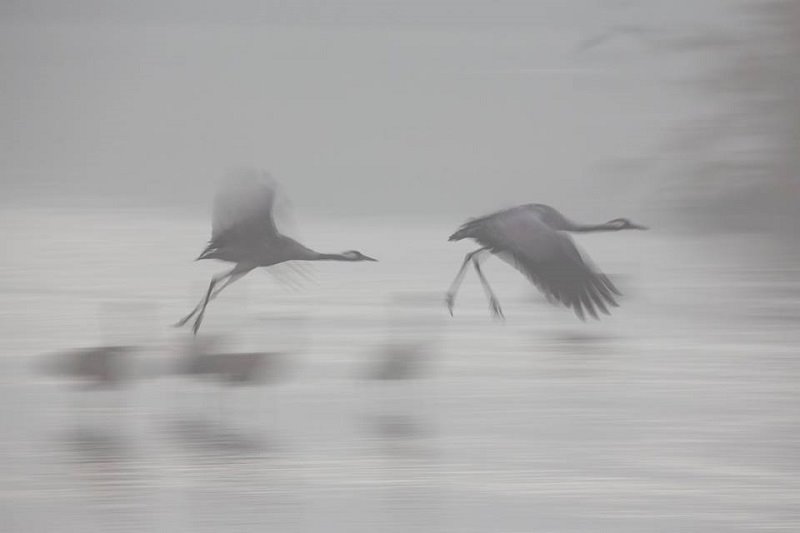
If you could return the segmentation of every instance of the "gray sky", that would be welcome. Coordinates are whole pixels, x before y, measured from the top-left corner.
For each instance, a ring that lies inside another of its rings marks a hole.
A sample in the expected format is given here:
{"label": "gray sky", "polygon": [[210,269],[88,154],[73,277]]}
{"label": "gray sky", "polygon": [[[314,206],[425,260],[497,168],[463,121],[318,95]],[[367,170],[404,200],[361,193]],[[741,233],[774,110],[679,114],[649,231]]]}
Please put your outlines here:
{"label": "gray sky", "polygon": [[657,52],[636,37],[621,35],[581,55],[574,52],[580,43],[616,25],[634,24],[663,33],[711,24],[730,11],[722,0],[613,2],[608,0],[427,2],[373,1],[303,2],[226,1],[7,1],[0,3],[0,66],[4,75],[0,93],[0,165],[6,205],[95,203],[110,200],[119,205],[165,205],[206,206],[215,180],[229,168],[252,164],[270,170],[286,187],[297,205],[321,211],[481,212],[506,204],[540,200],[576,210],[599,204],[597,214],[617,214],[651,190],[648,168],[617,164],[652,154],[669,128],[701,111],[680,84],[695,66],[684,57]]}

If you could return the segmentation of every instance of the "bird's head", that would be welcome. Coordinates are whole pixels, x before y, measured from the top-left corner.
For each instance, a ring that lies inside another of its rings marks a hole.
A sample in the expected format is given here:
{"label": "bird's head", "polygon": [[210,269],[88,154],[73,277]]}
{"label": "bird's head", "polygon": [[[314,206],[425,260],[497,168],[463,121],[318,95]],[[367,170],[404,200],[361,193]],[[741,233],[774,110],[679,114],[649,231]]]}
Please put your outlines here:
{"label": "bird's head", "polygon": [[629,219],[625,218],[617,218],[610,221],[606,223],[606,226],[614,230],[621,230],[630,229],[645,230],[650,229],[645,226],[633,223]]}
{"label": "bird's head", "polygon": [[342,253],[341,255],[345,260],[350,261],[377,261],[377,259],[367,256],[358,251],[354,250],[350,250]]}

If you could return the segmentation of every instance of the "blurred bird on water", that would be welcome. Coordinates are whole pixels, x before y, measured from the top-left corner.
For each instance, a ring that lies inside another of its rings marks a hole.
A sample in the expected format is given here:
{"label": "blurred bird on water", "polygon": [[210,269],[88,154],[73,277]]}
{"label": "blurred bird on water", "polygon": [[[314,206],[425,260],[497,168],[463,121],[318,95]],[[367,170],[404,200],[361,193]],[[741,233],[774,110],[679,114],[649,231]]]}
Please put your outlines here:
{"label": "blurred bird on water", "polygon": [[132,346],[123,346],[112,345],[70,350],[49,355],[43,369],[45,374],[73,378],[80,381],[89,389],[116,388],[128,382],[133,376],[130,359],[136,348]]}
{"label": "blurred bird on water", "polygon": [[284,352],[231,352],[215,349],[216,341],[205,341],[201,343],[193,343],[182,358],[178,362],[174,372],[181,375],[193,376],[229,385],[258,385],[276,381],[282,376]]}
{"label": "blurred bird on water", "polygon": [[552,207],[541,204],[526,204],[469,220],[448,238],[451,242],[471,238],[482,246],[467,254],[445,298],[451,316],[457,291],[462,281],[468,265],[472,263],[489,299],[491,310],[496,317],[503,317],[502,309],[480,267],[480,262],[487,252],[494,254],[517,269],[542,291],[551,303],[560,303],[573,310],[582,321],[587,313],[598,319],[597,311],[610,315],[608,306],[618,306],[614,296],[622,295],[608,277],[597,269],[586,255],[582,254],[566,232],[618,231],[628,229],[648,229],[625,218],[618,218],[602,224],[590,225],[574,223]]}
{"label": "blurred bird on water", "polygon": [[202,322],[208,303],[224,289],[257,267],[267,267],[291,261],[377,261],[353,249],[340,253],[322,253],[309,249],[292,238],[281,233],[276,224],[274,210],[278,187],[276,183],[268,173],[257,170],[248,169],[232,173],[218,190],[214,202],[211,240],[198,259],[216,259],[236,264],[232,270],[214,276],[204,296],[196,308],[174,325],[180,328],[196,315],[193,330],[196,335]]}

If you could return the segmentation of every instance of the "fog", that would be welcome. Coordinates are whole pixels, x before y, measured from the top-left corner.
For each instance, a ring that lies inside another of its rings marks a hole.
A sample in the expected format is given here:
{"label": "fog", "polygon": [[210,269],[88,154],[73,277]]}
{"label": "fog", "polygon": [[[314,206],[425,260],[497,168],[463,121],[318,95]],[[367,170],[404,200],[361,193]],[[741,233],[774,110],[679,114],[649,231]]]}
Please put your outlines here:
{"label": "fog", "polygon": [[[700,114],[705,103],[684,86],[702,64],[702,56],[654,48],[649,38],[678,37],[706,28],[735,25],[741,16],[728,2],[605,2],[585,0],[564,2],[358,2],[319,3],[239,2],[4,2],[1,8],[0,63],[4,76],[0,104],[4,203],[207,207],[212,185],[229,167],[246,163],[268,169],[285,182],[296,203],[313,211],[340,213],[427,213],[483,211],[523,199],[548,202],[589,215],[606,216],[609,211],[652,210],[653,193],[664,176],[636,162],[657,155],[668,131]],[[619,26],[641,28],[643,35],[612,32]],[[599,43],[586,50],[581,44],[599,37]]]}

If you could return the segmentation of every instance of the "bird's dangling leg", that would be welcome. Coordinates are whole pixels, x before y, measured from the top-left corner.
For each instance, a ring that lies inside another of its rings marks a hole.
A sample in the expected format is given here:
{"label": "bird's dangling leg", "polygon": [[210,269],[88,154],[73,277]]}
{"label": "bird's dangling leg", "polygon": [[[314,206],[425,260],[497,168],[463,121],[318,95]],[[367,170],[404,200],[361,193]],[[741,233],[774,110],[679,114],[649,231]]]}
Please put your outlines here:
{"label": "bird's dangling leg", "polygon": [[[250,269],[245,270],[238,266],[227,273],[214,276],[211,281],[206,294],[192,311],[175,324],[174,327],[180,327],[186,324],[192,317],[205,308],[209,301],[213,299],[226,287],[246,274]],[[217,284],[226,278],[229,278],[222,286],[211,292]]]}
{"label": "bird's dangling leg", "polygon": [[[188,314],[180,320],[174,324],[174,327],[181,327],[186,324],[189,320],[199,312],[203,306],[206,299],[205,297],[201,297],[200,301],[194,309]],[[210,288],[216,285],[220,281],[232,273],[227,273],[219,276],[217,276],[211,280]],[[213,299],[217,296],[224,286],[219,288],[211,294],[209,299]]]}
{"label": "bird's dangling leg", "polygon": [[494,316],[501,319],[504,317],[501,307],[488,282],[488,281],[482,272],[478,258],[473,258],[473,265],[486,292],[490,305],[491,310]]}
{"label": "bird's dangling leg", "polygon": [[[192,311],[177,322],[172,326],[178,328],[184,326],[191,318],[197,314],[202,307],[205,298],[201,298],[200,302],[198,303]],[[219,291],[217,291],[210,297],[213,299]]]}
{"label": "bird's dangling leg", "polygon": [[451,317],[453,314],[453,307],[456,294],[462,282],[469,263],[475,256],[485,251],[487,248],[481,248],[467,254],[456,276],[446,294],[445,298]]}
{"label": "bird's dangling leg", "polygon": [[[201,308],[198,313],[193,328],[193,333],[196,335],[202,322],[206,308],[212,297],[218,295],[222,290],[248,273],[252,268],[243,269],[238,265],[230,273],[217,277],[213,278],[210,284]],[[223,285],[216,291],[212,294],[212,290],[215,284],[227,277],[227,279]]]}

